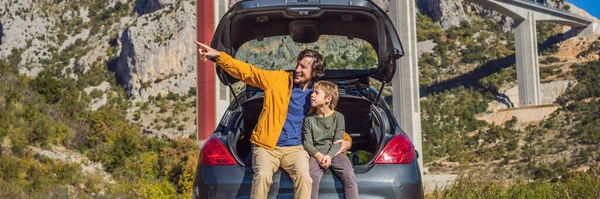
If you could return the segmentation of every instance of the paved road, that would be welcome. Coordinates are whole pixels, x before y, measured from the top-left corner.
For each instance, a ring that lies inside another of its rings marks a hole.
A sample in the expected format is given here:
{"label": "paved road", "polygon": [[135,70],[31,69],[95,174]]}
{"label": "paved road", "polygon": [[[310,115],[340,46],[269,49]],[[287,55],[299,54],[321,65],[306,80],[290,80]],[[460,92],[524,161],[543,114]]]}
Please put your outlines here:
{"label": "paved road", "polygon": [[430,193],[432,193],[437,187],[438,191],[447,188],[449,188],[457,177],[457,175],[455,174],[427,174],[423,176],[423,184],[424,192],[425,194]]}

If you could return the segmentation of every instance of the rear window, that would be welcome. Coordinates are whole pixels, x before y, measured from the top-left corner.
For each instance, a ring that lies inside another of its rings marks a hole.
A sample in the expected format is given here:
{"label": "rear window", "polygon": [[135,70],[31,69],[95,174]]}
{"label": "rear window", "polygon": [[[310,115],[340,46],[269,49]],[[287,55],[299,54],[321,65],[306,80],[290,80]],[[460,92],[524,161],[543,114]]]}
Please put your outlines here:
{"label": "rear window", "polygon": [[366,70],[376,68],[378,62],[376,52],[371,45],[367,42],[358,38],[350,39],[344,36],[340,36],[322,35],[317,42],[307,44],[297,43],[292,40],[290,36],[281,36],[265,38],[261,41],[253,40],[246,43],[241,46],[236,54],[236,58],[243,61],[264,69],[273,69],[294,70],[296,65],[296,60],[299,53],[305,49],[312,49],[324,55],[327,70]]}

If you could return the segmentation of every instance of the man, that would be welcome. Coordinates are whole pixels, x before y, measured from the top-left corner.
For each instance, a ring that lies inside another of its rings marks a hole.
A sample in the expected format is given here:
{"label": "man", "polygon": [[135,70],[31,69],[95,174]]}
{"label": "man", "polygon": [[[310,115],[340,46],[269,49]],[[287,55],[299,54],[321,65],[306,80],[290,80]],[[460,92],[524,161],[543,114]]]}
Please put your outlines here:
{"label": "man", "polygon": [[[256,126],[253,130],[250,142],[253,144],[252,167],[254,171],[251,194],[250,198],[267,198],[274,173],[281,167],[289,174],[294,183],[295,198],[309,198],[311,194],[312,181],[309,170],[309,155],[304,149],[302,141],[302,123],[310,107],[310,95],[312,91],[312,86],[315,81],[324,75],[325,63],[322,55],[312,50],[305,50],[300,53],[297,59],[296,70],[292,73],[281,70],[276,71],[264,70],[235,59],[226,53],[217,51],[209,46],[196,42],[199,46],[198,52],[201,58],[207,58],[213,61],[233,77],[239,79],[245,83],[264,90],[264,104]],[[338,140],[335,144],[343,144],[338,154],[350,148],[350,141]],[[350,140],[346,133],[344,139]]]}

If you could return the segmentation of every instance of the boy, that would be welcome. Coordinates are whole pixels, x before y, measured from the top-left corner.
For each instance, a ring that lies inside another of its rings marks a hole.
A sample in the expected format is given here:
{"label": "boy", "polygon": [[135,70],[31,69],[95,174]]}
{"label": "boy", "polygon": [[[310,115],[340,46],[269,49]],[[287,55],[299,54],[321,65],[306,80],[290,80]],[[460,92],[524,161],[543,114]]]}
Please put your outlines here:
{"label": "boy", "polygon": [[337,85],[326,81],[318,81],[313,87],[313,92],[310,99],[311,105],[317,111],[305,116],[303,125],[304,147],[311,157],[310,160],[310,175],[312,179],[312,184],[311,199],[318,199],[319,185],[325,169],[331,168],[334,173],[341,178],[344,188],[344,192],[345,198],[358,199],[358,191],[355,174],[351,163],[348,157],[344,154],[335,155],[341,146],[338,144],[333,144],[334,140],[342,139],[345,128],[344,116],[340,113],[333,110],[336,105],[339,98],[338,89]]}

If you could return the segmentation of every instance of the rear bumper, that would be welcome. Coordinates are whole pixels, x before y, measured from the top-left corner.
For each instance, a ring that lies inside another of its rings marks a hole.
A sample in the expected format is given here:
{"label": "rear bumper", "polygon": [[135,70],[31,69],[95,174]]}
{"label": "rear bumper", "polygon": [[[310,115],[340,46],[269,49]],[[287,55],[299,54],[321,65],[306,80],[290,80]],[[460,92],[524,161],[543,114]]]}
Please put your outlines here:
{"label": "rear bumper", "polygon": [[240,196],[249,196],[251,188],[252,178],[252,173],[245,171],[245,168],[236,165],[218,166],[205,166],[198,164],[194,180],[193,194],[193,198],[197,199],[220,198],[229,199],[236,198],[240,198]]}
{"label": "rear bumper", "polygon": [[[359,191],[360,198],[373,199],[404,198],[423,198],[422,181],[416,161],[411,164],[403,165],[375,165],[371,167],[357,167],[355,170]],[[252,177],[252,173],[245,168],[233,165],[231,166],[203,166],[199,164],[197,169],[194,183],[193,194],[194,198],[224,198],[228,199],[249,198],[251,187]],[[326,172],[324,175],[320,185],[319,198],[323,199],[332,198],[338,199],[343,197],[343,187],[340,180],[330,172]],[[279,184],[275,178],[271,192],[277,190],[278,194],[277,198],[293,198],[293,183],[287,174],[284,171],[280,178]]]}

